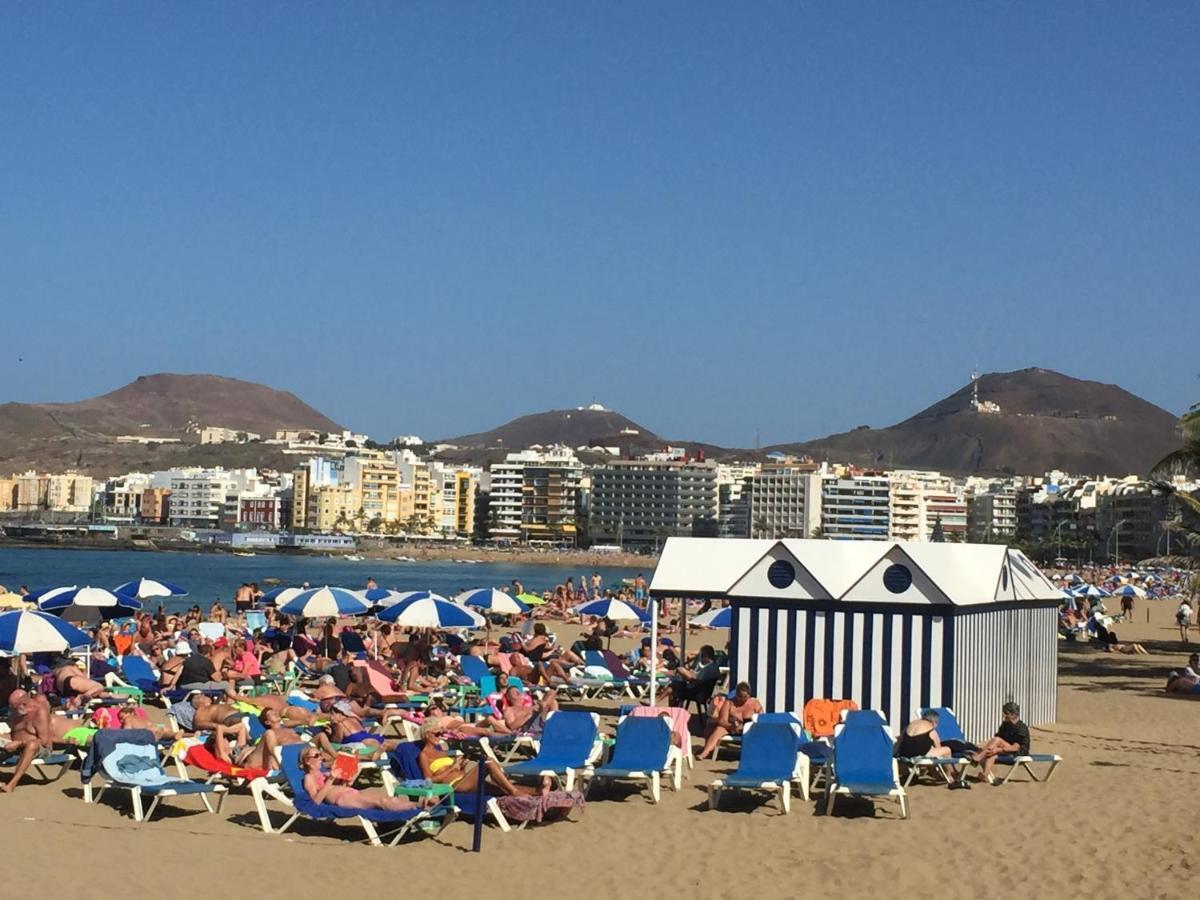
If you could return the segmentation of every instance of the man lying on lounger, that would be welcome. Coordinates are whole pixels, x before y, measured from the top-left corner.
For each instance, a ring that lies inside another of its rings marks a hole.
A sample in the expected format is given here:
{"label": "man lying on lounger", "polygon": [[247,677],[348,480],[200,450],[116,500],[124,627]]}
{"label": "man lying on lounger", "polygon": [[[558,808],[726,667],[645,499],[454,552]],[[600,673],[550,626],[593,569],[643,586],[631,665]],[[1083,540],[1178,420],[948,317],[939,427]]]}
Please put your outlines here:
{"label": "man lying on lounger", "polygon": [[65,660],[53,672],[60,697],[72,708],[85,704],[91,700],[99,698],[114,698],[115,696],[106,691],[104,685],[89,678],[73,661]]}
{"label": "man lying on lounger", "polygon": [[318,702],[322,711],[328,713],[340,705],[344,713],[361,719],[370,718],[379,718],[385,722],[392,718],[402,718],[402,712],[396,709],[375,709],[365,706],[348,696],[337,686],[332,675],[321,675],[317,686],[312,692],[312,698]]}

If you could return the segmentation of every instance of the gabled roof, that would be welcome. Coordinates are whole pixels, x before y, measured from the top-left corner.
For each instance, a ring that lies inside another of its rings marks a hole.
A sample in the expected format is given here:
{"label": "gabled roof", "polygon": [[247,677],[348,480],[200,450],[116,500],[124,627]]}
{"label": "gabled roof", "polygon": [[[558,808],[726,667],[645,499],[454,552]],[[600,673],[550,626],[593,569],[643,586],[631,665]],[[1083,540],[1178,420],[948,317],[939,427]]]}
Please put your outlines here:
{"label": "gabled roof", "polygon": [[[1062,593],[1019,551],[999,545],[786,539],[778,541],[701,538],[668,538],[649,588],[655,596],[692,596],[703,595],[775,599],[797,602],[816,600],[907,604],[924,603],[974,606],[999,602],[1058,601]],[[781,585],[769,577],[770,570],[786,563],[794,573],[794,579]]]}

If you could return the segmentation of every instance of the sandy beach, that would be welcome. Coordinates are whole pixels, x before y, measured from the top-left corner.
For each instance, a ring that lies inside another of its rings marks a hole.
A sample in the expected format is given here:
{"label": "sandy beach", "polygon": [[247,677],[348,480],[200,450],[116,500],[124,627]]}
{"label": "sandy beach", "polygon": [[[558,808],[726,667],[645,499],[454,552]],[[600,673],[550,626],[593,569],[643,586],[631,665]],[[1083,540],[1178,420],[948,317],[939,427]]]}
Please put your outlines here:
{"label": "sandy beach", "polygon": [[[9,896],[45,890],[47,882],[75,884],[101,860],[126,860],[124,896],[160,897],[174,885],[207,891],[207,877],[236,877],[237,889],[273,896],[377,893],[398,889],[458,896],[521,894],[535,883],[539,894],[583,897],[681,890],[691,897],[788,897],[816,893],[850,897],[931,893],[936,896],[1179,897],[1194,892],[1197,863],[1192,861],[1196,804],[1200,797],[1200,704],[1163,695],[1164,674],[1187,659],[1171,621],[1173,603],[1139,604],[1134,625],[1117,626],[1121,639],[1143,641],[1152,655],[1139,657],[1104,654],[1087,646],[1061,645],[1059,719],[1055,726],[1033,730],[1034,750],[1060,753],[1066,759],[1050,784],[1031,783],[1021,775],[1005,787],[974,786],[969,792],[924,785],[911,788],[909,821],[898,820],[894,805],[841,801],[833,818],[796,799],[790,816],[781,816],[776,805],[728,797],[722,811],[706,811],[703,785],[735,764],[700,762],[678,794],[664,789],[662,804],[652,805],[629,786],[594,791],[582,818],[507,834],[488,826],[481,855],[470,854],[471,826],[457,821],[439,836],[381,849],[347,841],[361,830],[301,824],[293,835],[265,835],[259,830],[249,797],[234,792],[219,815],[203,813],[192,799],[166,805],[149,824],[134,824],[120,794],[85,806],[74,770],[54,785],[27,784],[0,802],[6,847],[11,859],[39,860],[38,866],[11,866],[6,881]],[[588,704],[605,715],[610,729],[615,703]]]}

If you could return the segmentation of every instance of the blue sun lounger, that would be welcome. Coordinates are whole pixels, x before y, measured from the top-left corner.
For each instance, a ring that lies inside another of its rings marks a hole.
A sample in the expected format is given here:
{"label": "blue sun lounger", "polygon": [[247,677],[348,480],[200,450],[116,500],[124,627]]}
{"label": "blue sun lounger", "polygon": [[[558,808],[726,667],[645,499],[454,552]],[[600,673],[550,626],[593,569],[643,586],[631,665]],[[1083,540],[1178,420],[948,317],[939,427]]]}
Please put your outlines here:
{"label": "blue sun lounger", "polygon": [[778,794],[781,811],[785,814],[789,813],[792,784],[796,782],[801,785],[803,797],[808,798],[809,761],[798,749],[797,726],[784,722],[767,722],[762,724],[752,723],[747,726],[742,736],[741,756],[736,770],[724,778],[715,780],[708,786],[709,808],[718,808],[723,792],[730,789],[741,790],[766,791]]}
{"label": "blue sun lounger", "polygon": [[831,814],[837,796],[886,797],[898,800],[902,818],[908,818],[906,790],[900,782],[897,762],[893,755],[894,739],[889,729],[862,721],[859,725],[844,724],[837,726],[834,736],[831,768],[826,790],[826,815]]}
{"label": "blue sun lounger", "polygon": [[[225,786],[177,778],[167,775],[160,763],[157,742],[152,732],[144,729],[99,729],[94,736],[81,763],[84,801],[90,803],[97,801],[108,787],[129,791],[136,822],[148,821],[163,798],[198,795],[209,812],[219,811],[226,790]],[[213,809],[208,794],[219,794],[217,809]],[[100,787],[93,790],[92,779],[97,776],[103,779]],[[151,798],[150,807],[143,809],[143,797]]]}
{"label": "blue sun lounger", "polygon": [[598,734],[598,718],[596,714],[577,711],[558,711],[547,716],[536,755],[532,758],[505,767],[506,775],[522,777],[549,776],[561,780],[565,790],[572,791],[576,776],[598,758],[603,746]]}
{"label": "blue sun lounger", "polygon": [[[58,752],[52,752],[34,757],[26,774],[35,775],[41,783],[50,783],[59,779],[70,767],[76,756]],[[7,768],[15,767],[20,762],[20,754],[13,754],[0,760],[0,767]]]}
{"label": "blue sun lounger", "polygon": [[356,819],[367,835],[367,842],[374,846],[381,846],[383,841],[376,826],[395,827],[395,833],[389,832],[383,837],[391,837],[389,845],[394,846],[415,828],[423,830],[427,827],[436,832],[453,818],[453,809],[443,802],[427,810],[413,809],[395,811],[341,807],[333,804],[315,802],[306,790],[300,763],[300,754],[309,747],[303,744],[280,747],[281,769],[292,793],[291,804],[294,813],[282,826],[274,829],[274,833],[285,833],[299,818],[320,822],[334,822],[345,819]]}
{"label": "blue sun lounger", "polygon": [[[416,783],[426,781],[420,766],[419,757],[423,742],[402,742],[388,755],[388,768],[382,772],[385,789],[393,795],[406,782]],[[482,808],[478,805],[474,792],[456,792],[453,796],[455,810],[458,815],[473,823],[485,813],[490,813],[504,833],[513,830],[500,808],[497,798],[485,796]]]}
{"label": "blue sun lounger", "polygon": [[[956,755],[949,757],[898,757],[898,762],[906,771],[904,785],[906,789],[921,772],[936,772],[949,784],[954,783],[956,774],[960,776],[971,762],[969,756]],[[924,708],[919,711],[922,716],[930,709],[938,713],[938,722],[935,730],[941,742],[954,741],[968,744],[952,708],[943,708]]]}
{"label": "blue sun lounger", "polygon": [[[673,764],[673,754],[680,752],[671,744],[672,730],[666,719],[659,717],[624,717],[618,722],[615,741],[609,761],[600,767],[584,772],[590,786],[592,780],[646,780],[652,802],[657,803],[660,799],[662,775],[680,771]],[[678,783],[674,783],[675,790],[679,789]]]}

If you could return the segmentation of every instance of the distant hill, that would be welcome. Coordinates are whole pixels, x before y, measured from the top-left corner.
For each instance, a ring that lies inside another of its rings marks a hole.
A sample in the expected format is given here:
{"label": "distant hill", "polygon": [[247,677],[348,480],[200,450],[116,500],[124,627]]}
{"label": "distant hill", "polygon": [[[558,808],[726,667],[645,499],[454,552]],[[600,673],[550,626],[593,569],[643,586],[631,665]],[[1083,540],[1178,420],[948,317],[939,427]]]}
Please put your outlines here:
{"label": "distant hill", "polygon": [[1141,474],[1178,445],[1177,417],[1115,385],[1082,380],[1045,369],[1033,368],[1013,372],[989,374],[978,379],[979,402],[999,405],[999,413],[978,412],[972,404],[972,387],[969,383],[942,400],[898,424],[880,429],[864,428],[812,441],[774,446],[769,450],[885,468],[912,467],[955,473],[1039,473],[1056,468],[1079,474]]}
{"label": "distant hill", "polygon": [[[618,413],[602,409],[583,408],[551,411],[523,416],[489,431],[450,438],[440,442],[464,447],[521,449],[535,444],[546,445],[560,444],[571,447],[589,446],[636,445],[660,446],[663,441],[647,429]],[[622,431],[631,431],[637,434],[621,434]]]}
{"label": "distant hill", "polygon": [[[8,403],[0,405],[0,472],[40,466],[58,468],[73,466],[92,472],[121,471],[120,465],[185,464],[180,458],[194,460],[191,464],[216,464],[230,453],[244,458],[247,449],[191,448],[196,437],[186,431],[190,424],[219,426],[271,436],[278,429],[341,431],[342,427],[289,392],[241,380],[212,375],[161,374],[141,376],[131,383],[103,395],[77,402],[32,404]],[[185,446],[149,448],[113,443],[118,435],[131,435],[182,438]],[[267,448],[259,448],[259,455],[275,458]]]}

